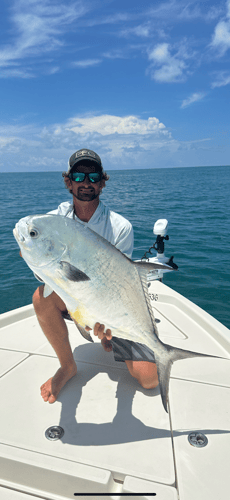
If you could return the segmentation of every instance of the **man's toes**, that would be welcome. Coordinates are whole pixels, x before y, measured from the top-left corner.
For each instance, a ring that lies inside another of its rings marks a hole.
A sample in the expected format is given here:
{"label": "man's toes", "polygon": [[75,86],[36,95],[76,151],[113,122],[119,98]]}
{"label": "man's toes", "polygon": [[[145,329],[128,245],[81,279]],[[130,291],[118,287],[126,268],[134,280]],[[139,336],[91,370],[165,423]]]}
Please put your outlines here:
{"label": "man's toes", "polygon": [[46,391],[42,390],[44,391],[41,391],[41,395],[44,401],[47,402],[50,396],[50,393]]}
{"label": "man's toes", "polygon": [[47,402],[52,394],[51,395],[51,390],[48,388],[46,384],[43,384],[40,389],[41,391],[41,395],[44,401]]}
{"label": "man's toes", "polygon": [[48,402],[51,404],[55,402],[56,400],[56,398],[52,393],[48,399]]}

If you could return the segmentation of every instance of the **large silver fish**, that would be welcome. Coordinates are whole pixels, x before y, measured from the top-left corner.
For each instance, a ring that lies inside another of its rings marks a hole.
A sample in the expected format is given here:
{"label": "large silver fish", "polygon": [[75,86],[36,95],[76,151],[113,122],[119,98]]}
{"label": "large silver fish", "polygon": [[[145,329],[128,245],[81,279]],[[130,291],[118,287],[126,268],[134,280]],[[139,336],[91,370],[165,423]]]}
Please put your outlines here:
{"label": "large silver fish", "polygon": [[134,263],[106,240],[91,230],[82,223],[63,217],[55,215],[40,215],[23,218],[17,223],[13,232],[21,250],[22,256],[30,268],[62,298],[71,316],[83,331],[86,325],[93,328],[97,321],[105,325],[105,329],[110,328],[114,336],[145,344],[154,352],[156,362],[161,395],[164,408],[167,412],[169,380],[172,363],[177,360],[197,356],[204,355],[176,348],[163,343],[159,338],[156,324],[148,293],[147,274],[151,270],[165,266],[143,262]]}

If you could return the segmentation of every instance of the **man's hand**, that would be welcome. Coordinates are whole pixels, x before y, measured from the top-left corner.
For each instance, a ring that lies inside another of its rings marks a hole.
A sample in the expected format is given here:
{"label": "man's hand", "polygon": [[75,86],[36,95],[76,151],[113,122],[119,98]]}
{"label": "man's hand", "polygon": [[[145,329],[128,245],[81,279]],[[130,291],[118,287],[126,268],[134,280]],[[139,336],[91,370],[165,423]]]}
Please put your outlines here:
{"label": "man's hand", "polygon": [[106,330],[106,332],[104,332],[105,325],[98,322],[97,322],[94,327],[94,335],[101,339],[101,343],[105,351],[108,352],[112,351],[112,345],[110,341],[112,338],[111,330],[109,329]]}
{"label": "man's hand", "polygon": [[106,330],[106,332],[104,332],[105,325],[98,322],[94,325],[94,335],[97,336],[101,340],[104,338],[108,339],[106,340],[110,340],[112,339],[111,330],[109,329]]}
{"label": "man's hand", "polygon": [[[112,349],[112,345],[110,341],[112,338],[111,330],[109,329],[106,330],[106,332],[104,331],[105,325],[98,322],[94,325],[94,335],[99,337],[98,338],[101,340],[101,343],[103,347],[106,352],[110,352]],[[84,328],[88,331],[92,330],[91,329],[91,328],[87,326]]]}

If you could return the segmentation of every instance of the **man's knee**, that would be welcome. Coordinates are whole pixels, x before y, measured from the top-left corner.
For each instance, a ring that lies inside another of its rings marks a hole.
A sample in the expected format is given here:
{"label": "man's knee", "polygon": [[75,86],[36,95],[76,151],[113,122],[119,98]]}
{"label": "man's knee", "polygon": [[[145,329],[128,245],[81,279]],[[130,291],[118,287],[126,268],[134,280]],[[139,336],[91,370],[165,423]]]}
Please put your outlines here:
{"label": "man's knee", "polygon": [[128,361],[126,363],[130,373],[133,377],[137,379],[141,386],[146,389],[151,389],[157,387],[158,383],[158,378],[156,364],[151,362],[139,361]]}
{"label": "man's knee", "polygon": [[44,285],[42,285],[38,287],[34,293],[32,298],[34,309],[35,307],[35,311],[39,309],[41,305],[44,298],[43,295]]}

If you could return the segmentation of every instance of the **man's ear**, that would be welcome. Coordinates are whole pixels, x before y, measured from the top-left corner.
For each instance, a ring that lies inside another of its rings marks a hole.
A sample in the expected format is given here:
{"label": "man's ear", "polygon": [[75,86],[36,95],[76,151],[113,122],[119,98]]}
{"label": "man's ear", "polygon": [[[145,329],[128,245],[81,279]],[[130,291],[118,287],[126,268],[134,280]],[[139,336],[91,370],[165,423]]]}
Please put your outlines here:
{"label": "man's ear", "polygon": [[72,181],[71,178],[70,180],[68,176],[65,181],[67,187],[70,189],[72,188]]}
{"label": "man's ear", "polygon": [[99,182],[101,182],[100,186],[101,190],[106,186],[105,181],[105,179],[103,179]]}

